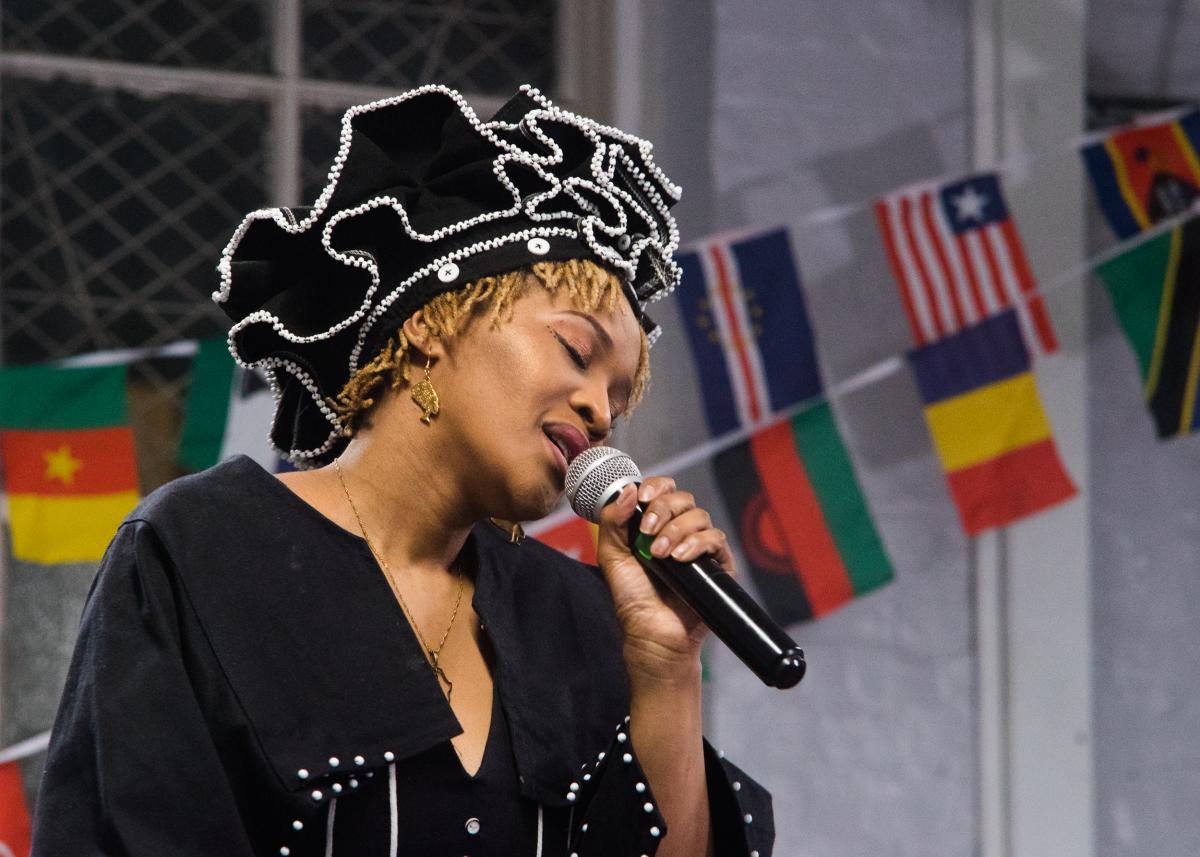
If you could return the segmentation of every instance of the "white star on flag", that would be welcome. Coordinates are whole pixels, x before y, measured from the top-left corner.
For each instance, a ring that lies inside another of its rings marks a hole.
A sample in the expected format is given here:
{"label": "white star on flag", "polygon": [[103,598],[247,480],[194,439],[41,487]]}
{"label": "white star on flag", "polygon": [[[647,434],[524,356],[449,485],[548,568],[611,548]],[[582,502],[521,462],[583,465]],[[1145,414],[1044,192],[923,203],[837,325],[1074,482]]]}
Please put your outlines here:
{"label": "white star on flag", "polygon": [[973,185],[968,185],[960,195],[952,198],[952,202],[955,206],[958,218],[963,221],[971,220],[982,221],[984,210],[988,200],[987,196],[978,193]]}

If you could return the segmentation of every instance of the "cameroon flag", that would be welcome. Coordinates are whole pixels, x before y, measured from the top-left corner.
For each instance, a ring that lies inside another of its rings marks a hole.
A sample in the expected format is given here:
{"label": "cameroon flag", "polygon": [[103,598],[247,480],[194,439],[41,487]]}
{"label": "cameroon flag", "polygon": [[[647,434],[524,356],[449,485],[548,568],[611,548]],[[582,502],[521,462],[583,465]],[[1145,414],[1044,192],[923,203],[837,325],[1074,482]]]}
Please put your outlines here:
{"label": "cameroon flag", "polygon": [[70,369],[36,366],[0,369],[0,452],[3,456],[5,489],[8,497],[14,558],[47,564],[94,561],[100,559],[121,521],[139,501],[132,433],[127,421],[123,366]]}
{"label": "cameroon flag", "polygon": [[1200,218],[1195,218],[1132,249],[1099,267],[1097,273],[1105,283],[1122,327],[1135,352],[1147,401],[1160,438],[1183,434],[1200,429],[1200,410],[1197,406],[1197,390],[1200,379]]}
{"label": "cameroon flag", "polygon": [[866,505],[848,455],[842,444],[830,406],[823,402],[786,421],[776,423],[754,434],[749,440],[716,456],[714,467],[726,507],[732,519],[752,578],[770,616],[785,624],[818,617],[891,580],[893,572]]}

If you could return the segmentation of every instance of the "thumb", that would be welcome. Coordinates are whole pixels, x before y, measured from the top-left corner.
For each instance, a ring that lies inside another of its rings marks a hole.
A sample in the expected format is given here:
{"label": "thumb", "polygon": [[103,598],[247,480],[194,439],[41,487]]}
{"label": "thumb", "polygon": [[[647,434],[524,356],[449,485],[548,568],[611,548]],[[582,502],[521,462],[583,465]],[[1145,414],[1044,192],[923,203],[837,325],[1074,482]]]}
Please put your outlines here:
{"label": "thumb", "polygon": [[616,500],[612,501],[601,510],[599,525],[599,540],[628,553],[625,528],[636,507],[637,501],[637,485],[630,484],[624,487]]}

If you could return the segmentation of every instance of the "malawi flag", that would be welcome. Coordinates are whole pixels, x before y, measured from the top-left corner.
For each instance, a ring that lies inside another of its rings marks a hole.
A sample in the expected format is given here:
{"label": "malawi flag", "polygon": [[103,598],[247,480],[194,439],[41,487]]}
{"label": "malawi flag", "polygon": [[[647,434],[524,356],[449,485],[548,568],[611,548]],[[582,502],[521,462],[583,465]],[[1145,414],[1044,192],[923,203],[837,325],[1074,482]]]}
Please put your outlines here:
{"label": "malawi flag", "polygon": [[701,383],[706,421],[712,435],[719,435],[768,420],[773,413],[821,392],[811,329],[787,232],[777,230],[730,242],[712,241],[695,251],[677,256],[683,275],[676,293]]}
{"label": "malawi flag", "polygon": [[828,404],[820,403],[790,420],[779,422],[756,433],[746,442],[720,453],[713,463],[726,507],[732,519],[751,575],[768,613],[783,624],[819,617],[892,579],[892,568],[870,516],[867,506]]}
{"label": "malawi flag", "polygon": [[1041,404],[1016,313],[1009,310],[964,329],[936,343],[914,351],[908,355],[917,380],[927,422],[965,531],[971,535],[1010,523],[1073,497],[1077,492],[1059,458],[1048,421]]}
{"label": "malawi flag", "polygon": [[100,560],[121,521],[138,502],[138,485],[132,433],[127,421],[124,366],[70,369],[36,366],[0,369],[0,452],[3,458],[5,490],[8,496],[13,555],[18,559],[47,564]]}
{"label": "malawi flag", "polygon": [[1081,152],[1101,206],[1112,229],[1122,239],[1130,237],[1159,221],[1189,210],[1200,191],[1200,111],[1193,110],[1171,121],[1123,129],[1085,148]]}
{"label": "malawi flag", "polygon": [[1195,218],[1138,246],[1096,269],[1108,290],[1121,325],[1134,350],[1149,407],[1160,439],[1200,429],[1200,408],[1196,407],[1200,377],[1200,218]]}
{"label": "malawi flag", "polygon": [[192,366],[189,391],[180,439],[179,462],[187,467],[198,472],[238,453],[248,455],[269,471],[279,471],[282,460],[269,441],[275,404],[273,395],[265,380],[255,372],[239,367],[229,353],[226,338],[221,338],[200,341]]}

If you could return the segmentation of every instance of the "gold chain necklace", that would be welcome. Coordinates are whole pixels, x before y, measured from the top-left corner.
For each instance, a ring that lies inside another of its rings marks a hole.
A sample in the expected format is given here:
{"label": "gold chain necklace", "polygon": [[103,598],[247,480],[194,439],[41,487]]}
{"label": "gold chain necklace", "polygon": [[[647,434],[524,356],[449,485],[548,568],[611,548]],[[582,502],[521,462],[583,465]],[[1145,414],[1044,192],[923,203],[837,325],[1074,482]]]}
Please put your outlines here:
{"label": "gold chain necklace", "polygon": [[440,654],[454,624],[461,604],[464,587],[463,577],[460,573],[456,599],[450,621],[436,649],[430,648],[426,642],[412,613],[409,609],[397,584],[386,562],[375,548],[368,536],[358,511],[346,484],[338,459],[334,458],[333,464],[348,502],[355,516],[362,535],[373,555],[383,570],[425,652],[436,677],[447,686],[447,702],[452,696],[453,684],[439,665]]}

